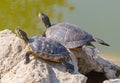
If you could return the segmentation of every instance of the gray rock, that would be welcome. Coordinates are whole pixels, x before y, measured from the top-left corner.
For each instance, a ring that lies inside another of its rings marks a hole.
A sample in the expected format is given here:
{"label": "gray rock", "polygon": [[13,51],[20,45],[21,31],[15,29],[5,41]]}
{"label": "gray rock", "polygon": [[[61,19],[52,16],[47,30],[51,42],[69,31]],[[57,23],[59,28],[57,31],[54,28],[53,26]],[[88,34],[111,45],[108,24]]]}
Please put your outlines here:
{"label": "gray rock", "polygon": [[102,83],[120,83],[120,79],[109,79],[111,80],[107,80]]}
{"label": "gray rock", "polygon": [[29,64],[25,65],[24,62],[24,61],[19,62],[16,66],[3,76],[1,80],[2,83],[8,83],[6,82],[13,83],[86,83],[86,77],[80,74],[72,74],[65,72],[65,68],[60,64],[57,63],[57,64],[51,62],[47,62],[40,59],[33,59]]}
{"label": "gray rock", "polygon": [[5,31],[0,31],[0,73],[1,77],[7,72],[11,69],[16,65],[17,65],[17,63],[21,61],[22,59],[23,61],[23,57],[24,45],[21,40],[17,37],[15,36],[17,35],[13,34],[10,30],[3,30]]}
{"label": "gray rock", "polygon": [[22,41],[22,40],[17,37],[16,36],[15,34],[8,30],[5,30],[0,32],[0,77],[1,75],[0,82],[3,83],[36,83],[86,83],[87,77],[79,73],[77,74],[71,74],[67,72],[65,72],[65,69],[63,65],[59,63],[50,62],[40,59],[34,57],[30,57],[31,59],[30,63],[28,64],[24,64],[24,55],[25,49],[24,51],[25,46]]}
{"label": "gray rock", "polygon": [[78,63],[79,72],[83,73],[84,74],[88,74],[88,73],[93,71],[96,72],[105,74],[105,77],[108,79],[113,79],[118,77],[120,73],[120,65],[114,63],[102,57],[101,56],[98,49],[97,48],[93,48],[84,46],[84,47],[81,48],[84,50],[79,49],[75,51],[73,50],[70,51],[77,57]]}

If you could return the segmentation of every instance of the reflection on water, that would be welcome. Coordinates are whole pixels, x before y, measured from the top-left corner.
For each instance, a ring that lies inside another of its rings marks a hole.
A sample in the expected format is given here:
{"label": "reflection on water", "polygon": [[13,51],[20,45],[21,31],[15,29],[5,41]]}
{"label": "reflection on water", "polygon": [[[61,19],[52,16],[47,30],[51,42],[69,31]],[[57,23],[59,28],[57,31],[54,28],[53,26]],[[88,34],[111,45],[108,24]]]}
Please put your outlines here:
{"label": "reflection on water", "polygon": [[55,7],[64,7],[68,9],[69,10],[71,10],[75,8],[69,4],[68,3],[66,0],[50,0],[52,1],[48,0],[21,0],[11,1],[11,2],[8,0],[4,0],[0,2],[0,30],[7,29],[5,28],[10,29],[14,31],[15,27],[19,26],[21,28],[27,31],[30,36],[38,33],[42,33],[44,28],[41,24],[41,22],[39,18],[38,17],[39,12],[43,12],[50,16],[50,18],[57,18],[54,20],[61,21],[62,19],[62,14],[61,12],[57,12],[55,11]]}

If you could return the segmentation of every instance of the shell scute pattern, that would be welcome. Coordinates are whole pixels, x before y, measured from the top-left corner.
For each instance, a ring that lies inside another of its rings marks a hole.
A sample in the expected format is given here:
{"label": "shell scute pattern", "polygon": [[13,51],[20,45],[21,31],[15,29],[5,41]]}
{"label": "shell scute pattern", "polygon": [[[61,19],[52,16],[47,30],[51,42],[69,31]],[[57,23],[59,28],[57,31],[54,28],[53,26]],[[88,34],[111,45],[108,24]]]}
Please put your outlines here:
{"label": "shell scute pattern", "polygon": [[[59,57],[60,53],[62,55],[65,57],[69,55],[69,53],[64,46],[61,46],[61,44],[56,42],[57,41],[52,41],[51,39],[47,39],[44,37],[38,36],[36,36],[29,39],[30,43],[30,46],[32,50],[37,52],[44,53],[54,54],[58,54]],[[55,57],[57,57],[56,55]]]}
{"label": "shell scute pattern", "polygon": [[68,23],[59,23],[55,25],[54,25],[49,28],[48,29],[46,32],[47,37],[50,38],[51,38],[61,43],[68,48],[72,48],[82,46],[88,43],[93,40],[93,39],[92,35],[89,34],[83,30],[81,30],[78,26]]}

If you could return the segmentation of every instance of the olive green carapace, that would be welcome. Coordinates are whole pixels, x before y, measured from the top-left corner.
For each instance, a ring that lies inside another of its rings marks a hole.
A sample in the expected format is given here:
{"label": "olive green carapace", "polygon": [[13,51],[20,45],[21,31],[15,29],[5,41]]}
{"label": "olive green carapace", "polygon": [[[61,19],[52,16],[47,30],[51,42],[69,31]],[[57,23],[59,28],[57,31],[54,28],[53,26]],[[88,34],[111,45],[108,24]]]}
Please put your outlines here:
{"label": "olive green carapace", "polygon": [[74,66],[67,61],[71,60],[69,51],[61,44],[54,40],[44,37],[43,37],[39,35],[35,36],[31,38],[28,38],[26,32],[25,32],[22,30],[18,28],[16,28],[16,31],[19,36],[24,42],[26,45],[26,50],[25,59],[25,63],[29,63],[30,61],[30,60],[29,56],[32,55],[33,55],[42,59],[55,62],[60,62],[66,67],[66,71],[70,72],[71,74],[74,70]]}
{"label": "olive green carapace", "polygon": [[98,38],[93,37],[92,35],[87,32],[83,30],[79,27],[73,24],[69,23],[60,23],[52,25],[51,24],[48,16],[43,13],[39,13],[41,14],[39,15],[46,27],[47,28],[44,34],[44,36],[46,36],[48,38],[53,39],[61,43],[66,47],[70,49],[76,48],[78,47],[82,47],[84,45],[90,45],[95,46],[90,43],[92,42],[97,42],[103,45],[109,46],[109,44],[108,44],[102,40]]}

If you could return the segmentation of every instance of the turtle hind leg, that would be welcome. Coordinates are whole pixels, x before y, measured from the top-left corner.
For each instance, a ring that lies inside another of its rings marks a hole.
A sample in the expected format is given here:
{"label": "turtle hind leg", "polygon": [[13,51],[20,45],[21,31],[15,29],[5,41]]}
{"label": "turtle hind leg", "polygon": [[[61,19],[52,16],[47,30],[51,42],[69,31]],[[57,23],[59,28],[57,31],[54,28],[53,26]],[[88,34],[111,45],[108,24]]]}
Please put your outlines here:
{"label": "turtle hind leg", "polygon": [[96,48],[92,43],[89,43],[88,45],[93,47]]}
{"label": "turtle hind leg", "polygon": [[66,71],[70,73],[73,73],[74,71],[74,66],[66,61],[64,60],[63,59],[62,64],[66,67]]}
{"label": "turtle hind leg", "polygon": [[30,57],[29,59],[30,54],[32,54],[31,50],[30,52],[29,50],[27,53],[26,51],[25,58],[25,62],[23,63],[28,64],[30,61]]}

